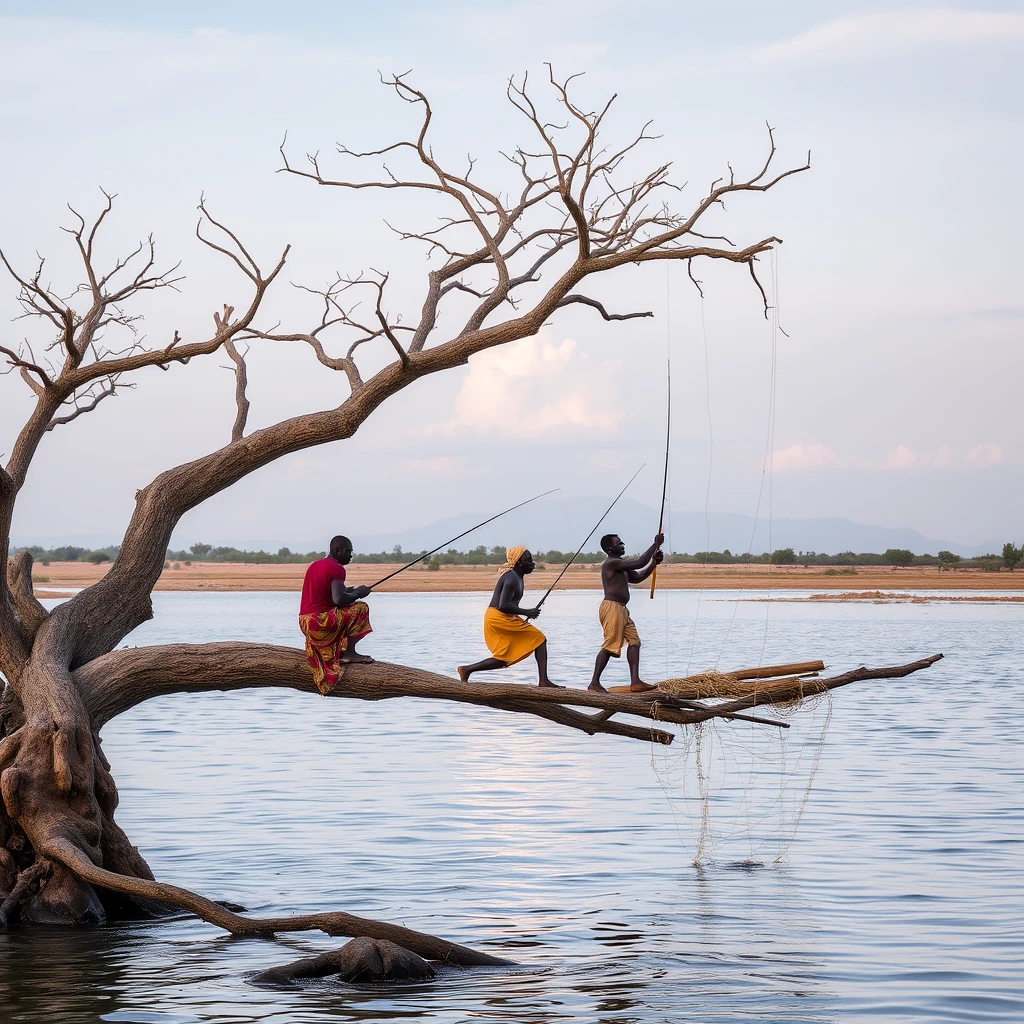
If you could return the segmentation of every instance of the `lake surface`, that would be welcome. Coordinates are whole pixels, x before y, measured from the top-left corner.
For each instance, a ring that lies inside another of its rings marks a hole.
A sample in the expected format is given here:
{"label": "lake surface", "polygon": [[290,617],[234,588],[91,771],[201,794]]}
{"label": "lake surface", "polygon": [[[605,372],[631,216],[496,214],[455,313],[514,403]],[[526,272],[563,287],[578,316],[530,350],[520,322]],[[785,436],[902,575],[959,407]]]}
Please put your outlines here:
{"label": "lake surface", "polygon": [[[107,725],[103,742],[122,796],[118,819],[159,877],[264,914],[339,909],[405,924],[518,960],[514,969],[443,970],[435,982],[394,988],[352,987],[326,981],[287,993],[252,987],[251,972],[339,946],[344,940],[310,932],[266,940],[234,939],[193,918],[99,929],[0,932],[0,1020],[169,1024],[200,1022],[495,1021],[1021,1022],[1024,1018],[1024,698],[1020,605],[864,605],[749,602],[750,594],[672,592],[634,598],[646,678],[820,657],[837,673],[860,664],[899,664],[942,650],[946,660],[907,679],[853,684],[792,719],[791,731],[724,722],[683,733],[670,749],[620,737],[589,737],[525,716],[410,699],[369,704],[270,690],[154,700]],[[485,655],[480,628],[485,594],[394,594],[372,598],[373,633],[364,649],[380,658],[442,671]],[[130,638],[132,644],[233,638],[297,644],[295,594],[155,594],[156,617]],[[538,624],[549,634],[552,678],[585,686],[600,639],[594,593],[567,592],[554,595]],[[532,682],[532,661],[491,678]],[[605,683],[625,682],[625,660],[608,666]]]}

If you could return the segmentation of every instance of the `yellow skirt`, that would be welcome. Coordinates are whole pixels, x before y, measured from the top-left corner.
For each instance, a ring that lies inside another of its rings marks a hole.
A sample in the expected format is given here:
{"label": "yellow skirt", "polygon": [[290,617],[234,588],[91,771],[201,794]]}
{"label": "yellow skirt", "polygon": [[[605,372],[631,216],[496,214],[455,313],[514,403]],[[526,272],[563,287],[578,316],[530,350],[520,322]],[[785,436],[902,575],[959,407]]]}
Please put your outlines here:
{"label": "yellow skirt", "polygon": [[494,608],[487,607],[484,617],[484,640],[493,657],[510,665],[514,664],[526,658],[545,642],[545,636],[540,630],[517,616],[504,613]]}

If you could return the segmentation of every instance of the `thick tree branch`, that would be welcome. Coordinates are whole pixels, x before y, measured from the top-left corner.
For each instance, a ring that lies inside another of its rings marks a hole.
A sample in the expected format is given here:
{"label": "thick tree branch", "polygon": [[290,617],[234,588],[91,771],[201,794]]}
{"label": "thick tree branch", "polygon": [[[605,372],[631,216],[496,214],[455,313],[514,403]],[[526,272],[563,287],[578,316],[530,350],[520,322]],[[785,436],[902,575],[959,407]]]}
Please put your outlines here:
{"label": "thick tree branch", "polygon": [[[317,694],[303,651],[279,646],[227,642],[207,645],[180,644],[115,651],[95,659],[75,671],[72,677],[96,729],[115,716],[155,696],[176,693],[194,693],[248,688],[283,687]],[[651,740],[651,729],[628,731],[619,723],[598,722],[577,713],[562,714],[561,704],[612,710],[651,719],[655,716],[649,702],[630,695],[605,694],[573,689],[547,689],[517,684],[465,682],[406,666],[378,662],[371,665],[346,665],[342,681],[330,697],[376,701],[406,696],[446,700],[530,713],[591,733],[613,733]],[[709,716],[687,711],[679,716],[689,723]],[[671,741],[667,733],[660,742]]]}
{"label": "thick tree branch", "polygon": [[[650,729],[628,731],[607,719],[567,711],[572,706],[678,724],[694,724],[712,717],[728,717],[758,703],[781,703],[861,679],[898,677],[933,664],[941,655],[905,666],[870,670],[862,669],[829,679],[773,680],[751,705],[733,701],[716,704],[677,700],[671,693],[656,691],[646,694],[602,693],[583,689],[542,687],[500,682],[465,682],[411,667],[380,662],[345,666],[341,681],[330,697],[376,701],[405,696],[446,700],[534,714],[589,733],[611,733],[670,743],[671,736],[652,737]],[[97,730],[110,719],[155,696],[248,688],[281,687],[316,693],[303,651],[285,647],[233,642],[169,645],[114,651],[74,671],[72,678]]]}
{"label": "thick tree branch", "polygon": [[49,614],[33,594],[32,570],[33,559],[29,552],[23,552],[9,559],[6,566],[6,579],[7,589],[19,632],[26,650],[30,650],[36,633]]}

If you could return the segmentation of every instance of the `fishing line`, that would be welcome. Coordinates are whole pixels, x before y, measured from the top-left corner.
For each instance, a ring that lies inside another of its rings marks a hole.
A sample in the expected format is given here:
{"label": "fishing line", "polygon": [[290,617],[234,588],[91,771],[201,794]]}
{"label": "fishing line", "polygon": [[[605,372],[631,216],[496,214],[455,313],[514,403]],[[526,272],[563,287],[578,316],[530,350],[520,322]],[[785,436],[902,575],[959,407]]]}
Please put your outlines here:
{"label": "fishing line", "polygon": [[[671,316],[672,312],[671,295],[671,262],[666,262],[665,289],[666,323],[665,339],[667,364],[671,366]],[[665,678],[670,676],[670,647],[669,636],[670,624],[668,592],[665,588],[663,605],[664,609],[664,640],[665,662]],[[666,454],[665,475],[669,509],[668,550],[672,551],[671,538],[671,494],[670,463]],[[671,430],[671,424],[669,420],[669,439]]]}
{"label": "fishing line", "polygon": [[557,584],[582,552],[584,547],[611,511],[615,505],[645,466],[644,462],[633,475],[608,507],[586,537],[580,547],[566,564],[537,604],[538,610],[545,603]]}
{"label": "fishing line", "polygon": [[704,587],[704,578],[707,571],[711,532],[710,528],[709,507],[713,468],[714,450],[714,435],[710,391],[709,353],[706,327],[705,304],[703,290],[700,290],[701,325],[703,342],[705,397],[709,441],[708,454],[708,468],[704,506],[704,513],[706,532],[706,539],[701,580],[701,585],[699,589],[690,649],[687,665],[686,674],[690,675],[693,658]]}
{"label": "fishing line", "polygon": [[768,446],[768,543],[769,558],[768,565],[768,593],[765,612],[765,626],[759,665],[763,663],[770,625],[770,617],[772,597],[773,491],[774,477],[773,470],[775,443],[776,411],[777,353],[779,323],[779,284],[777,248],[771,248],[770,253],[770,263],[772,276],[773,302],[771,324],[771,373],[769,431]]}
{"label": "fishing line", "polygon": [[[771,591],[771,567],[772,505],[771,496],[775,426],[776,399],[777,333],[780,328],[777,320],[778,298],[778,275],[776,261],[776,250],[772,249],[770,253],[772,272],[773,314],[769,322],[769,331],[771,342],[771,358],[768,388],[764,451],[762,459],[762,467],[750,536],[746,550],[749,565],[760,519],[760,512],[764,498],[766,479],[769,485],[768,546],[769,602]],[[734,607],[728,628],[723,639],[716,662],[716,668],[720,663],[731,635],[739,607],[738,601]],[[766,622],[759,665],[763,662],[768,626]]]}
{"label": "fishing line", "polygon": [[423,554],[370,585],[371,590],[396,576],[441,550],[449,544],[453,543],[480,528],[507,514],[548,495],[556,492],[557,488],[549,490],[517,504],[473,526],[435,548]]}

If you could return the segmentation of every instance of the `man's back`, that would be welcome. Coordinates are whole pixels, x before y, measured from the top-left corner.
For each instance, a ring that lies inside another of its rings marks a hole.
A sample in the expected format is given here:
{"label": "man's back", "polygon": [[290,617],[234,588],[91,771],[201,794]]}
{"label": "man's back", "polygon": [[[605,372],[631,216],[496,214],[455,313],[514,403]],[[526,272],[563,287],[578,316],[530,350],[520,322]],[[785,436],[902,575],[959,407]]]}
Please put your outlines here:
{"label": "man's back", "polygon": [[329,556],[311,563],[305,572],[300,607],[300,615],[317,614],[327,611],[335,606],[332,596],[332,581],[337,580],[344,581],[346,577],[344,566]]}
{"label": "man's back", "polygon": [[509,569],[500,576],[496,584],[488,607],[500,609],[503,595],[511,599],[506,603],[517,604],[523,593],[523,580],[514,570]]}

